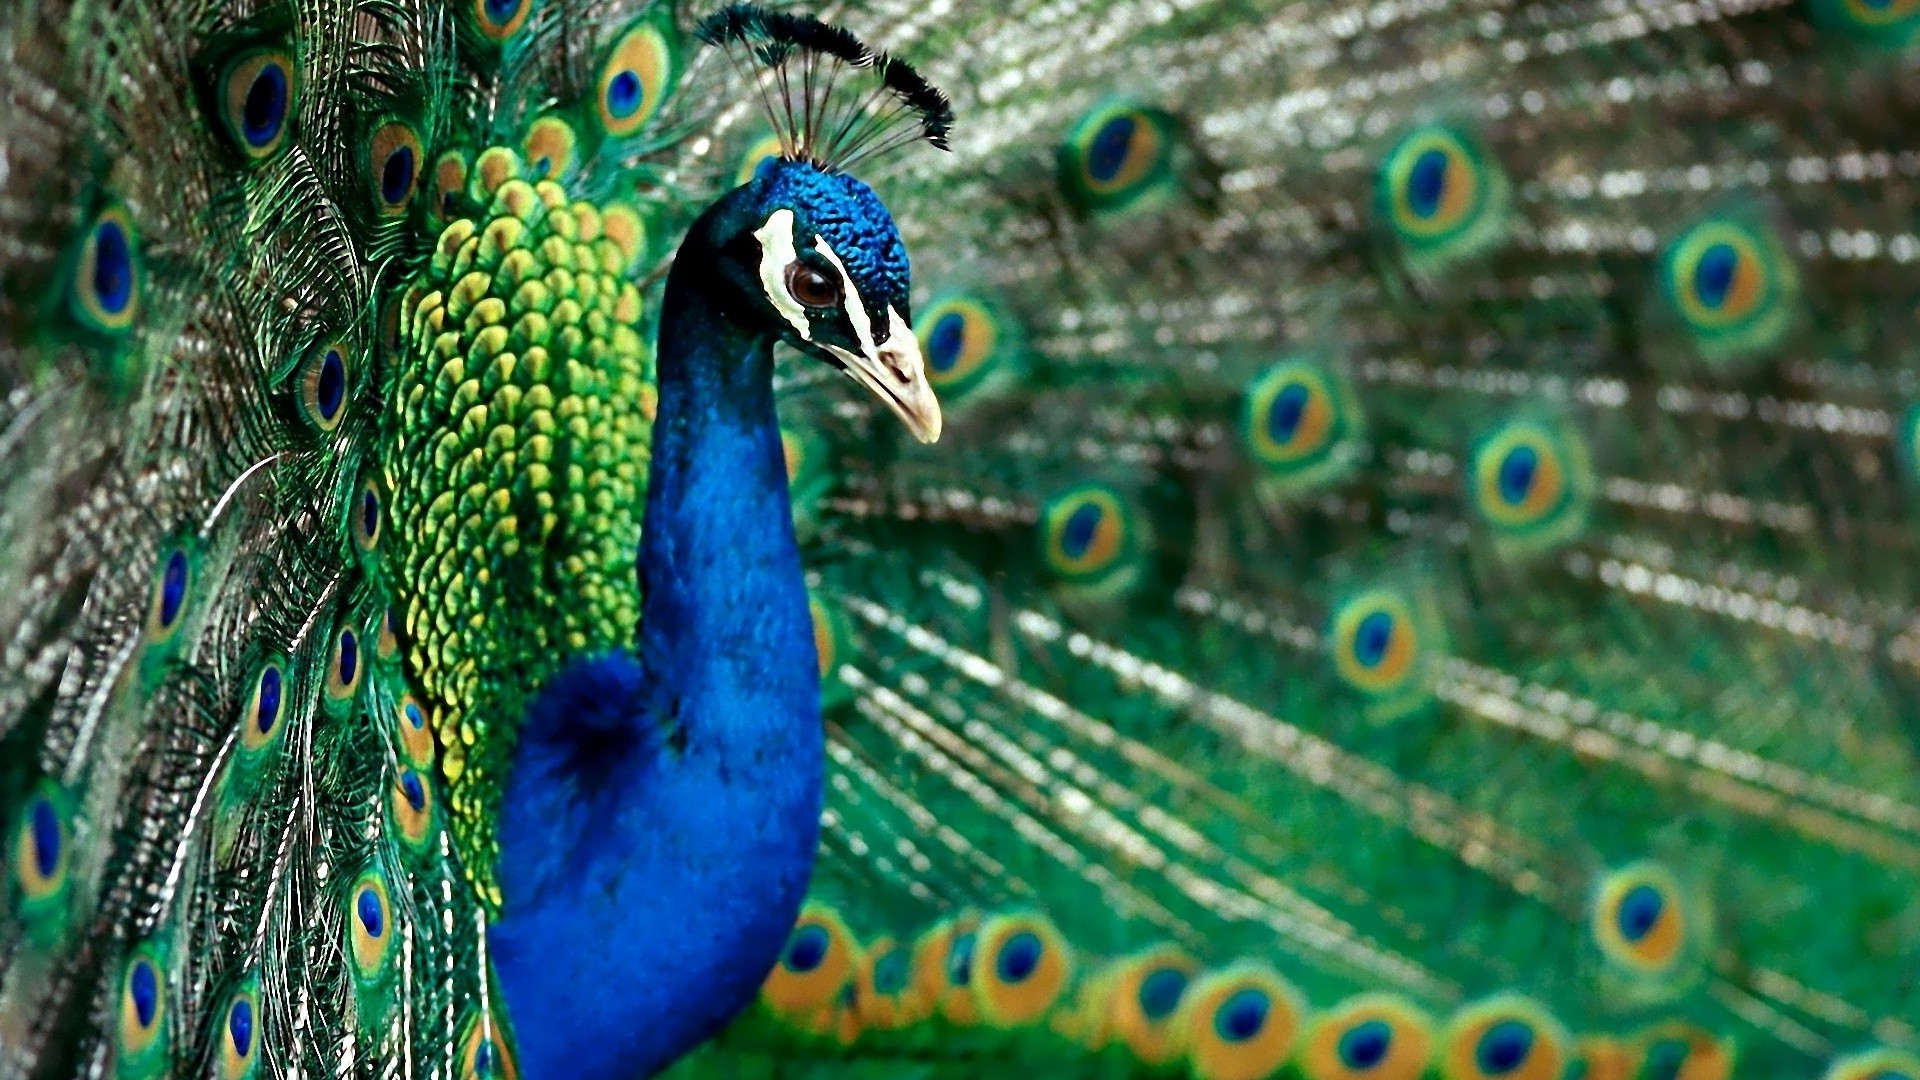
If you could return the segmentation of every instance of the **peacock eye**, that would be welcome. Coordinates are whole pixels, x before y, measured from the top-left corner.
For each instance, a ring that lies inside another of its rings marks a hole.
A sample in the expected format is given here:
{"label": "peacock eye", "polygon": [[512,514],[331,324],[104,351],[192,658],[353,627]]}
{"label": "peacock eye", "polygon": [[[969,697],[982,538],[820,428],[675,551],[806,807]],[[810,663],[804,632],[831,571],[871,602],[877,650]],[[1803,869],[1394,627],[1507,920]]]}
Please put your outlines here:
{"label": "peacock eye", "polygon": [[796,261],[787,268],[785,282],[788,292],[798,303],[811,308],[829,308],[838,306],[844,297],[841,283],[837,278],[803,262]]}

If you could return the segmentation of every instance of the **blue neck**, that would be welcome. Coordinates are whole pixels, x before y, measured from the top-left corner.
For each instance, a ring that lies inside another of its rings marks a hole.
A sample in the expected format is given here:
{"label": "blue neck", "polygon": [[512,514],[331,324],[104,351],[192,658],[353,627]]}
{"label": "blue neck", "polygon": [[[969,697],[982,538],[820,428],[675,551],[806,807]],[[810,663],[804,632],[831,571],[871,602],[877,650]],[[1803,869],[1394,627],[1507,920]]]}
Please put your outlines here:
{"label": "blue neck", "polygon": [[811,871],[822,795],[823,749],[816,659],[771,390],[773,338],[712,299],[721,293],[704,269],[713,263],[688,242],[669,277],[658,354],[659,399],[643,535],[637,562],[644,598],[637,652],[576,659],[541,690],[525,718],[506,788],[499,835],[504,911],[488,937],[526,1075],[628,1079],[648,1075],[714,1032],[751,1000],[791,929]]}

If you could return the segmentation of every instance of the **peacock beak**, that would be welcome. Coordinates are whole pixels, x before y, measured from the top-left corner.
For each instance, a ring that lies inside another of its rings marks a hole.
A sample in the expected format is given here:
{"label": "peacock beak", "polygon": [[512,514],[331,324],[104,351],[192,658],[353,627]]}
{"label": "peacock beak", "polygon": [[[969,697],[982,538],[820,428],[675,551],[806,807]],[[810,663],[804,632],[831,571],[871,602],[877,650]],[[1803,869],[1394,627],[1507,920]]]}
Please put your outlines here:
{"label": "peacock beak", "polygon": [[940,406],[927,378],[919,343],[905,319],[890,310],[890,337],[866,355],[835,349],[850,375],[882,400],[900,419],[914,437],[923,444],[938,441],[943,424]]}

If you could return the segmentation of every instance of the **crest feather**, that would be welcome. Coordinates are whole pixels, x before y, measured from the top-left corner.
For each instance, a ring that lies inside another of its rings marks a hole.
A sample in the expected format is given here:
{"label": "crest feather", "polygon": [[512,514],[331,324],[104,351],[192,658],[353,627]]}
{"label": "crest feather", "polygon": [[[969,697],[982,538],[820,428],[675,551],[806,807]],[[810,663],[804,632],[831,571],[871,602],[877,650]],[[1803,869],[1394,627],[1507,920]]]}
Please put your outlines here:
{"label": "crest feather", "polygon": [[885,154],[920,137],[945,150],[954,115],[948,98],[909,64],[872,49],[847,30],[805,15],[769,11],[754,4],[737,2],[703,19],[695,32],[703,42],[724,48],[741,73],[755,84],[767,116],[782,143],[782,157],[806,161],[829,171],[845,171],[859,161]]}

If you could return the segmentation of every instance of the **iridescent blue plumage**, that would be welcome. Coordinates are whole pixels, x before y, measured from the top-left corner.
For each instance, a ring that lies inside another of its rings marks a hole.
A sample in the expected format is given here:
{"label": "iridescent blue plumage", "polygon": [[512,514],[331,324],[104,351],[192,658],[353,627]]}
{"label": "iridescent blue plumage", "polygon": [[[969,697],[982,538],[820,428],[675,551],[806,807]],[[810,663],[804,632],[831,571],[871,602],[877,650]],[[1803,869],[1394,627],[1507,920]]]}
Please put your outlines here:
{"label": "iridescent blue plumage", "polygon": [[[846,352],[911,338],[911,328],[885,321],[907,307],[908,268],[904,245],[880,201],[859,181],[800,162],[774,160],[694,223],[668,277],[658,349],[659,396],[638,572],[645,601],[635,649],[577,659],[549,681],[529,707],[508,783],[499,830],[504,913],[490,930],[495,969],[530,1074],[612,1078],[648,1074],[708,1036],[752,999],[793,925],[811,873],[822,799],[823,740],[813,622],[788,506],[786,463],[773,401],[773,346],[779,338],[841,364]],[[840,311],[813,304],[805,337],[792,325],[760,269],[782,243],[803,252],[822,240],[847,271]],[[869,327],[849,333],[852,305],[864,303]]]}

